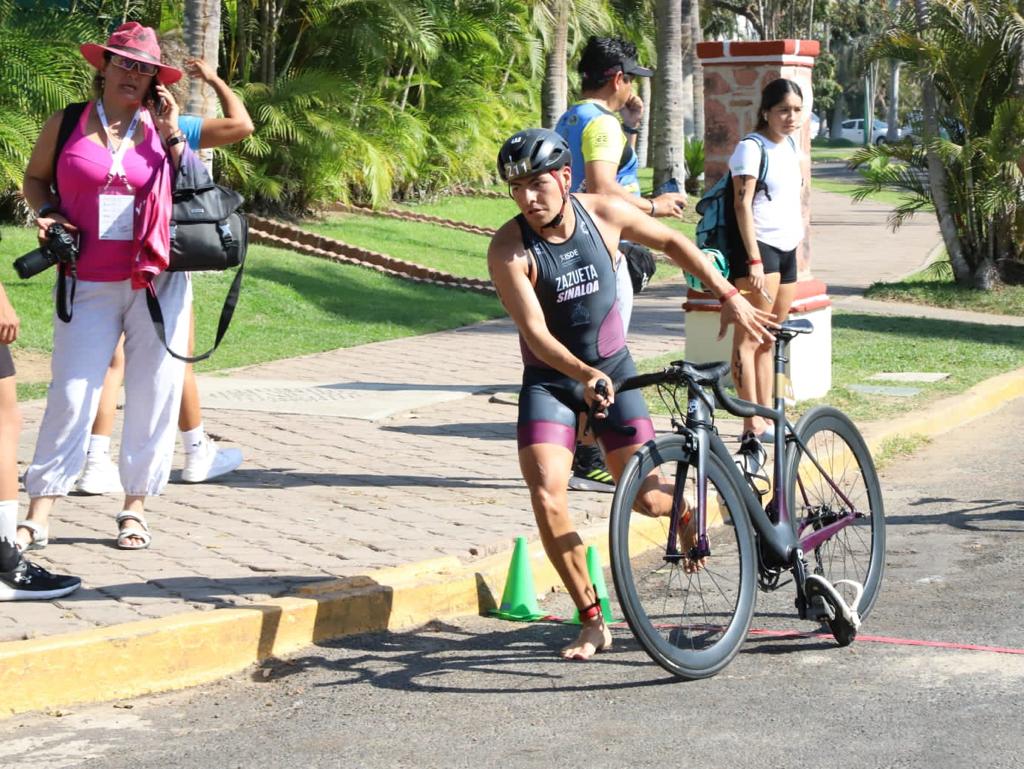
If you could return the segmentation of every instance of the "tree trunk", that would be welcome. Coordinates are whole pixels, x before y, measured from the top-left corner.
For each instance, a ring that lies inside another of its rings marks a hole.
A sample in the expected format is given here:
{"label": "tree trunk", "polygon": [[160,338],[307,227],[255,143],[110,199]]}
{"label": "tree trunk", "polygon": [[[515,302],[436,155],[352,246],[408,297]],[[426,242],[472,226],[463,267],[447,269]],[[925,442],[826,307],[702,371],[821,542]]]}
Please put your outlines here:
{"label": "tree trunk", "polygon": [[691,17],[692,7],[700,0],[681,0],[681,43],[682,85],[681,89],[684,124],[684,136],[693,137],[695,132],[694,117],[695,109],[694,86],[694,68],[695,50],[693,41]]}
{"label": "tree trunk", "polygon": [[656,42],[658,66],[655,74],[656,106],[658,111],[654,137],[654,189],[674,178],[681,184],[685,182],[686,171],[683,148],[684,126],[682,88],[682,8],[679,0],[656,0],[655,10],[656,28]]}
{"label": "tree trunk", "polygon": [[[184,21],[183,28],[185,43],[189,56],[202,58],[216,70],[218,63],[221,4],[219,0],[186,0],[184,11]],[[205,117],[216,117],[217,99],[214,90],[198,79],[192,78],[189,82],[188,94],[184,112]]]}
{"label": "tree trunk", "polygon": [[569,0],[549,0],[555,23],[549,49],[546,56],[546,65],[542,96],[542,125],[547,128],[553,128],[559,117],[567,110],[567,55],[569,10]]}
{"label": "tree trunk", "polygon": [[637,82],[639,89],[639,95],[645,106],[641,117],[640,132],[637,137],[637,141],[635,149],[640,167],[644,168],[648,166],[648,158],[651,130],[651,98],[652,92],[649,78],[639,78]]}
{"label": "tree trunk", "polygon": [[[890,75],[888,91],[889,99],[887,117],[888,128],[886,140],[891,143],[899,141],[899,97],[901,62],[890,59]],[[889,10],[894,14],[898,9],[900,0],[889,0]]]}
{"label": "tree trunk", "polygon": [[[924,143],[925,141],[930,192],[946,250],[949,256],[955,280],[958,284],[970,286],[972,282],[971,269],[965,258],[946,188],[946,172],[941,159],[932,146],[932,140],[938,136],[937,99],[933,81],[926,77],[922,84]],[[926,27],[926,0],[915,0],[915,13],[919,32],[923,37]]]}
{"label": "tree trunk", "polygon": [[703,32],[701,22],[699,0],[694,0],[691,4],[691,27],[693,63],[694,130],[693,135],[703,142],[705,131],[704,96],[704,75],[703,68],[697,53],[697,44],[703,40]]}
{"label": "tree trunk", "polygon": [[890,144],[899,140],[899,98],[901,62],[894,60],[890,60],[890,74],[888,92],[889,100],[887,114],[888,129],[886,139]]}

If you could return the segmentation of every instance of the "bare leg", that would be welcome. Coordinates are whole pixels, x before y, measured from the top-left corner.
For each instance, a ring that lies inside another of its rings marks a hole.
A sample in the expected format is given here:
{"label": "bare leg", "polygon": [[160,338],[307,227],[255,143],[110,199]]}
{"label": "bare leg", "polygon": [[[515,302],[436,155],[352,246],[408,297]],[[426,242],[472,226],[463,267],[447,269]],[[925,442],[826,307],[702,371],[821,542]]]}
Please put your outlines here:
{"label": "bare leg", "polygon": [[[757,347],[754,356],[754,367],[757,379],[757,396],[750,400],[755,400],[763,405],[771,405],[774,392],[775,366],[774,356],[775,338],[768,334],[762,344]],[[788,300],[780,296],[779,277],[779,272],[769,272],[765,277],[765,291],[776,299],[770,307],[776,322],[782,323],[790,310],[790,306],[793,302],[793,296],[796,291],[796,285],[787,286]],[[780,304],[785,306],[785,313],[780,315],[775,313]],[[766,429],[768,424],[764,420]]]}
{"label": "bare leg", "polygon": [[[652,472],[644,481],[634,504],[634,510],[649,517],[662,517],[672,515],[673,487],[657,474],[657,470]],[[684,499],[685,508],[679,527],[680,546],[685,552],[696,544],[698,535],[696,517]],[[627,462],[642,446],[632,445],[607,452],[608,466],[617,483]],[[706,565],[706,558],[695,561],[686,558],[683,562],[684,570],[689,573],[698,571]]]}
{"label": "bare leg", "polygon": [[[192,364],[188,363],[185,368],[181,404],[179,415],[178,425],[180,432],[186,432],[200,426],[203,422],[198,388]],[[188,355],[194,355],[195,318],[193,312],[190,316]]]}
{"label": "bare leg", "polygon": [[0,500],[18,500],[17,447],[21,424],[21,417],[17,402],[15,376],[0,378]]}
{"label": "bare leg", "polygon": [[[734,326],[732,365],[732,377],[739,397],[747,401],[759,402],[759,390],[760,372],[758,354],[760,347],[758,342],[739,328]],[[736,286],[743,292],[750,303],[758,309],[769,310],[771,305],[751,284],[748,277],[736,279]],[[760,433],[768,427],[762,417],[744,417],[742,431]],[[775,273],[766,276],[766,291],[774,297],[779,276]],[[771,375],[770,356],[768,374],[770,384]],[[771,284],[774,278],[776,285]],[[770,401],[762,405],[770,405]]]}
{"label": "bare leg", "polygon": [[[597,597],[587,569],[585,549],[569,515],[567,486],[566,482],[571,471],[572,452],[562,446],[551,444],[537,444],[520,449],[519,458],[523,476],[529,488],[534,512],[542,542],[548,557],[577,607],[584,608],[596,602]],[[588,659],[611,645],[611,636],[600,613],[595,619],[584,623],[576,640],[561,651],[565,659]]]}

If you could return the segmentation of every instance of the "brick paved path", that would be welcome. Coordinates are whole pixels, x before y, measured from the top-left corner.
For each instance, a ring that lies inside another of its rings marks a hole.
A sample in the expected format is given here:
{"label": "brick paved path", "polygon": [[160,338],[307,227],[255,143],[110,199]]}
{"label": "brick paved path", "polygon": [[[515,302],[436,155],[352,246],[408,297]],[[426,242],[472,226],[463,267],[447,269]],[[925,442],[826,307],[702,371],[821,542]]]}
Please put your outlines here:
{"label": "brick paved path", "polygon": [[[46,567],[83,576],[84,587],[67,601],[0,604],[0,641],[34,637],[229,605],[243,605],[285,592],[293,585],[451,554],[468,559],[507,548],[513,536],[535,533],[527,496],[519,476],[514,443],[515,407],[490,401],[492,392],[516,390],[520,369],[517,340],[510,323],[504,319],[467,328],[271,363],[231,372],[232,379],[332,383],[363,394],[371,386],[401,384],[420,393],[454,392],[454,399],[399,412],[377,421],[303,413],[274,413],[205,406],[207,429],[246,454],[244,466],[218,483],[194,486],[174,484],[148,505],[154,545],[146,552],[123,552],[112,545],[120,499],[79,497],[60,502],[54,513],[50,547],[32,556]],[[882,227],[886,211],[869,205],[855,208],[845,196],[814,193],[814,271],[844,294],[852,294],[875,279],[901,275],[920,265],[939,237],[927,216],[894,236]],[[629,343],[637,359],[681,349],[683,343],[682,282],[677,278],[638,295]],[[572,494],[573,513],[582,521],[606,517],[609,495]],[[18,459],[29,460],[43,403],[24,404],[24,430]]]}

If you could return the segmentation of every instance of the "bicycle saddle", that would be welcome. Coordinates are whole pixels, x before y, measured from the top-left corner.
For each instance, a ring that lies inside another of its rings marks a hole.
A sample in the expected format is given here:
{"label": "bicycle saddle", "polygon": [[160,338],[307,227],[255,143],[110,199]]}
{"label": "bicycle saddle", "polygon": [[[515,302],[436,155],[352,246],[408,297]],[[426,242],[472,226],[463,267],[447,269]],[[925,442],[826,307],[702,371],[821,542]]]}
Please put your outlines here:
{"label": "bicycle saddle", "polygon": [[778,330],[774,331],[775,335],[788,341],[800,334],[805,334],[813,332],[814,328],[813,324],[807,319],[795,319],[785,321]]}

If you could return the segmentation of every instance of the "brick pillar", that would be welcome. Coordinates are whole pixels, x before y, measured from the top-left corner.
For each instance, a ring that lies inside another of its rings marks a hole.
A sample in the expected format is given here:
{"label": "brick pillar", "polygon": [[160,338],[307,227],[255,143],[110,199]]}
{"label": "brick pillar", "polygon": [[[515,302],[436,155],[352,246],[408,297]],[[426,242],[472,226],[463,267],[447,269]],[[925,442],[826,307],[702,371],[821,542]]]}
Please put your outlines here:
{"label": "brick pillar", "polygon": [[[728,172],[728,161],[739,140],[755,129],[762,88],[779,77],[798,82],[804,97],[804,111],[808,119],[813,105],[812,68],[820,49],[819,42],[810,40],[773,40],[752,42],[702,42],[697,45],[698,56],[704,69],[705,143],[705,183],[707,189]],[[797,291],[790,318],[805,317],[815,325],[815,333],[796,338],[791,345],[789,373],[795,400],[823,397],[831,387],[831,305],[825,284],[812,278],[810,272],[811,241],[810,220],[810,123],[806,121],[795,140],[805,157],[802,205],[806,236],[798,251],[798,280]],[[710,294],[689,291],[686,304],[686,359],[695,362],[726,360],[731,357],[731,329],[724,340],[717,340],[719,304]]]}
{"label": "brick pillar", "polygon": [[[804,94],[804,112],[808,119],[796,139],[801,151],[809,158],[811,141],[809,119],[813,103],[812,84],[812,67],[820,49],[820,42],[812,40],[773,40],[752,42],[701,42],[696,49],[704,69],[705,139],[705,177],[708,188],[728,172],[728,161],[738,141],[755,128],[761,91],[772,79],[785,78],[797,82]],[[803,212],[807,234],[798,254],[798,265],[801,279],[810,278],[810,166],[808,161],[804,171]]]}

